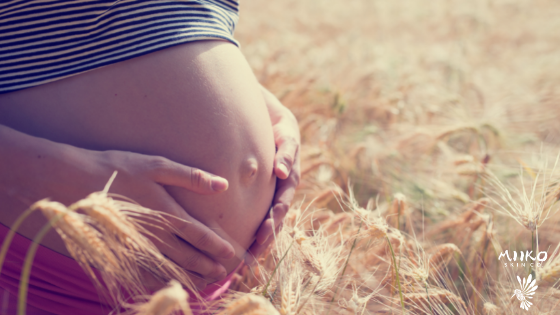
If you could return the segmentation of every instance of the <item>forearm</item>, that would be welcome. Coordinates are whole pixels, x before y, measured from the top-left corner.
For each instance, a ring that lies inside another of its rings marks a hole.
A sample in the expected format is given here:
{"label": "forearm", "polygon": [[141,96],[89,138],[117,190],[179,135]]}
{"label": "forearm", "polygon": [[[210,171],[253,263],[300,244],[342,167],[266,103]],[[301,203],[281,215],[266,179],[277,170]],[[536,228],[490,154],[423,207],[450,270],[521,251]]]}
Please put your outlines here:
{"label": "forearm", "polygon": [[[61,182],[70,178],[74,179],[79,178],[88,173],[90,167],[85,159],[79,158],[81,149],[67,145],[50,141],[46,139],[30,136],[0,124],[0,175],[0,193],[5,196],[11,196],[28,205],[42,198],[51,197],[49,187],[55,186],[55,182]],[[41,191],[33,188],[41,183],[46,183]],[[0,209],[3,214],[7,209]],[[78,169],[81,176],[77,176]]]}
{"label": "forearm", "polygon": [[[88,181],[88,177],[84,170],[88,164],[87,160],[78,155],[81,149],[25,134],[0,124],[0,222],[10,228],[19,216],[36,201],[47,198],[68,204],[86,196],[76,188],[85,185],[92,185]],[[26,219],[18,229],[18,233],[32,239],[38,230],[47,222],[40,212],[36,212]],[[53,230],[43,239],[42,244],[58,252],[68,255],[65,246]],[[96,190],[92,187],[86,186],[92,192]]]}
{"label": "forearm", "polygon": [[[225,276],[225,268],[212,260],[208,255],[219,258],[231,258],[234,254],[233,247],[208,228],[189,215],[166,191],[162,186],[177,186],[202,194],[215,194],[226,189],[228,184],[226,180],[200,170],[176,163],[164,158],[122,151],[92,151],[27,135],[0,124],[0,222],[9,227],[34,202],[46,198],[69,205],[96,191],[101,191],[112,173],[116,170],[120,173],[112,184],[110,192],[125,196],[140,202],[145,206],[168,214],[167,219],[180,232],[178,235],[188,243],[182,242],[178,245],[176,236],[164,229],[151,225],[147,227],[162,252],[184,268],[198,273],[213,280]],[[34,212],[16,232],[32,239],[47,221],[40,212]],[[63,254],[69,255],[61,238],[52,229],[40,244]],[[206,279],[193,279],[199,286],[204,287]],[[190,266],[191,262],[199,262],[200,265]],[[201,254],[200,249],[210,254]],[[205,240],[203,244],[196,244],[201,240]]]}

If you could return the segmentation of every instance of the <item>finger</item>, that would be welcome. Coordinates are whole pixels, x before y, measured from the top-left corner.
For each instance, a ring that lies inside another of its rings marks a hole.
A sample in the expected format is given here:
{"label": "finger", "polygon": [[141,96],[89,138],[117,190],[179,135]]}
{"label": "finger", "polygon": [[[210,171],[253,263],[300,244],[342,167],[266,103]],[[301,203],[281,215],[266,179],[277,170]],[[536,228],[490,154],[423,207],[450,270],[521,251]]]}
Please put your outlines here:
{"label": "finger", "polygon": [[208,282],[210,281],[206,280],[201,276],[195,273],[189,272],[187,272],[189,277],[194,285],[196,289],[200,291],[205,289],[209,282],[210,283],[214,281]]}
{"label": "finger", "polygon": [[271,216],[270,215],[270,210],[269,213],[265,219],[263,221],[259,227],[256,233],[256,238],[255,242],[259,244],[262,244],[266,242],[269,237],[272,233],[274,225],[274,223]]}
{"label": "finger", "polygon": [[275,174],[281,179],[286,179],[289,175],[295,161],[299,146],[296,140],[292,138],[280,140],[279,142],[278,149],[275,156]]}
{"label": "finger", "polygon": [[162,207],[156,208],[170,215],[166,217],[173,228],[173,233],[177,234],[181,238],[195,248],[211,255],[214,257],[227,259],[232,258],[235,254],[235,250],[231,244],[219,236],[207,226],[192,217],[170,196],[169,196],[164,188],[160,186]]}
{"label": "finger", "polygon": [[170,220],[172,224],[182,239],[193,246],[195,248],[209,254],[214,257],[228,259],[234,257],[235,253],[233,246],[228,242],[219,236],[207,226],[196,220],[185,213],[184,215],[185,219],[174,218]]}
{"label": "finger", "polygon": [[210,282],[218,281],[223,279],[228,275],[225,267],[211,259],[204,254],[194,248],[189,244],[175,237],[169,233],[165,236],[158,236],[165,244],[161,245],[160,249],[162,253],[178,265],[186,270],[193,272],[201,276],[201,278]]}
{"label": "finger", "polygon": [[162,157],[154,157],[151,163],[150,171],[149,172],[153,180],[161,184],[166,185],[182,187],[191,191],[201,194],[211,194],[225,191],[228,187],[228,181],[224,178],[212,174],[193,167],[191,167],[177,163]]}
{"label": "finger", "polygon": [[295,163],[293,170],[288,178],[284,180],[278,179],[275,194],[273,200],[273,207],[271,213],[273,213],[273,217],[270,217],[270,211],[269,213],[269,217],[265,219],[257,231],[256,241],[261,244],[264,243],[271,234],[273,229],[280,224],[288,211],[296,189],[299,182],[299,163]]}
{"label": "finger", "polygon": [[[272,210],[273,211],[269,212],[269,217],[265,219],[257,231],[256,241],[262,245],[272,233],[273,229],[280,224],[288,211],[296,189],[299,182],[299,178],[300,174],[299,169],[299,161],[297,161],[292,170],[288,178],[284,180],[278,179],[277,182],[276,191],[272,202],[273,206]],[[271,212],[275,216],[270,217]]]}
{"label": "finger", "polygon": [[276,191],[272,203],[274,205],[280,204],[284,204],[288,206],[290,205],[294,197],[295,193],[299,180],[299,175],[293,172],[287,179],[283,180],[278,179],[277,182]]}
{"label": "finger", "polygon": [[[169,257],[175,257],[172,252],[181,246],[177,244],[178,240],[174,237],[170,237],[170,235],[163,237],[156,232],[147,236],[162,253],[166,257],[174,262],[178,265],[180,265],[177,258],[173,259]],[[156,291],[167,284],[159,282],[149,271],[145,270],[141,274],[145,286],[151,290]],[[208,282],[214,282],[214,279],[209,278],[205,280],[204,277],[196,273],[186,269],[187,273],[193,284],[199,291],[205,288]],[[220,278],[221,271],[217,271],[218,275],[216,278]],[[162,240],[166,238],[166,242]]]}
{"label": "finger", "polygon": [[[142,281],[142,283],[146,288],[153,292],[155,292],[167,286],[167,282],[161,282],[159,278],[154,277],[154,272],[150,271],[143,268],[139,268],[140,274]],[[199,290],[203,290],[207,285],[208,281],[198,274],[191,272],[186,271],[188,276],[195,288]]]}
{"label": "finger", "polygon": [[[254,266],[257,262],[257,258],[263,253],[274,240],[274,237],[269,237],[265,242],[261,244],[256,241],[251,245],[246,254],[244,258],[246,264],[250,266]],[[278,234],[282,227],[281,223],[277,228],[275,233]]]}
{"label": "finger", "polygon": [[258,258],[270,244],[273,240],[273,238],[270,238],[266,243],[262,244],[260,244],[256,242],[253,243],[250,248],[246,254],[244,259],[246,264],[252,267],[255,266]]}
{"label": "finger", "polygon": [[143,285],[148,289],[153,292],[157,291],[165,287],[166,283],[161,281],[155,277],[153,273],[145,268],[141,267],[140,269],[139,267],[139,272],[142,282]]}
{"label": "finger", "polygon": [[256,242],[260,244],[264,244],[273,234],[274,229],[281,224],[289,209],[289,206],[285,204],[276,204],[271,210],[267,219],[265,219],[259,228],[257,232],[256,238]]}

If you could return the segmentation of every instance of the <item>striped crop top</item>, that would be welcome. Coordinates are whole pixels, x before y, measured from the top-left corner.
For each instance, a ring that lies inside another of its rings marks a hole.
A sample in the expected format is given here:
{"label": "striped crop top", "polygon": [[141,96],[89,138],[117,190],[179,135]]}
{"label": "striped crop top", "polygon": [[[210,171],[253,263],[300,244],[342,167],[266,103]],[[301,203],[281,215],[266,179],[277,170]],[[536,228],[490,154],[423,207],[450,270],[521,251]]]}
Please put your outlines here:
{"label": "striped crop top", "polygon": [[238,45],[232,35],[238,19],[238,0],[30,0],[11,0],[6,2],[0,2],[0,93],[6,93],[47,83],[97,68],[143,55],[175,45],[197,40],[212,39],[226,40]]}

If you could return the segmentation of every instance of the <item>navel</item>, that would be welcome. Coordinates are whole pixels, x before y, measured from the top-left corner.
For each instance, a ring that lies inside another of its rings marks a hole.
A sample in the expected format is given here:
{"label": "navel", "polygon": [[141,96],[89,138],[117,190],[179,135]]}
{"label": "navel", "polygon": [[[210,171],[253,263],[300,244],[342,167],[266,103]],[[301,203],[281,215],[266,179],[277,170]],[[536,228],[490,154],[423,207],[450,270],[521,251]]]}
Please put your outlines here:
{"label": "navel", "polygon": [[254,158],[248,158],[242,163],[241,170],[241,180],[242,184],[248,185],[252,183],[256,179],[258,171],[258,163],[256,159]]}

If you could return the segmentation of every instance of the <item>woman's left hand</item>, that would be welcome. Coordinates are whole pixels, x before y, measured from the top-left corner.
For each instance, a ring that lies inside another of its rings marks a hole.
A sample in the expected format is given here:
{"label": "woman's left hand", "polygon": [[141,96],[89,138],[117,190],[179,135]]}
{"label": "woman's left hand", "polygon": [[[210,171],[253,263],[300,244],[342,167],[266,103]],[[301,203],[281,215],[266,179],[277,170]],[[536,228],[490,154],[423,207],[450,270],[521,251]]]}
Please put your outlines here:
{"label": "woman's left hand", "polygon": [[288,108],[282,105],[280,101],[270,92],[261,86],[263,94],[270,115],[277,150],[274,163],[274,173],[278,177],[275,194],[272,202],[272,206],[269,214],[261,224],[256,235],[256,240],[249,249],[245,261],[250,265],[254,263],[254,258],[258,256],[273,240],[273,234],[279,232],[284,218],[288,211],[300,179],[300,160],[299,156],[300,140],[300,135],[298,123],[295,117]]}

